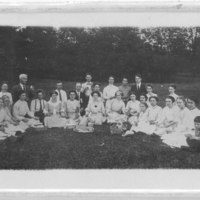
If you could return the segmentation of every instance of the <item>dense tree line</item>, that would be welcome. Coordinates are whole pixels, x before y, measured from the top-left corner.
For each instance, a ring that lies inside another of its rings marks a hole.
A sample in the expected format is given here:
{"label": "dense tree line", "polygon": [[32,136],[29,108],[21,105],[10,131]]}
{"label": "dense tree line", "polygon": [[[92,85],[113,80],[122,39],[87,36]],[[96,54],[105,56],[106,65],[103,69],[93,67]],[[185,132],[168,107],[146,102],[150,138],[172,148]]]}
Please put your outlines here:
{"label": "dense tree line", "polygon": [[105,81],[110,74],[116,76],[119,82],[124,74],[133,81],[133,74],[137,72],[141,73],[147,82],[170,82],[175,81],[177,73],[186,73],[193,76],[197,76],[200,71],[200,28],[175,28],[134,28],[130,27],[124,28],[115,27],[109,28],[61,28],[57,29],[50,27],[0,27],[0,80],[6,80],[15,81],[19,73],[23,72],[31,74],[32,78],[53,78],[70,81],[78,80],[82,81],[86,72],[91,72],[97,81]]}

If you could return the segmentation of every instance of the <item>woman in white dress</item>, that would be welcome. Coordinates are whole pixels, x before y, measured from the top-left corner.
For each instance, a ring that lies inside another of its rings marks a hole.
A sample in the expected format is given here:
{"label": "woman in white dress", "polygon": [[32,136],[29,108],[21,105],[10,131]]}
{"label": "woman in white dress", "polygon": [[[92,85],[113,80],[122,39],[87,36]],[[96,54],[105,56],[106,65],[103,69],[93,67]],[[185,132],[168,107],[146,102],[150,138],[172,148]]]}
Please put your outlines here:
{"label": "woman in white dress", "polygon": [[134,134],[136,132],[141,132],[145,133],[148,132],[149,124],[147,118],[147,111],[148,107],[147,103],[140,103],[140,110],[138,118],[136,123],[132,125],[131,129],[127,131],[126,132],[126,133],[121,136],[126,136]]}
{"label": "woman in white dress", "polygon": [[175,147],[188,146],[187,142],[186,141],[186,135],[191,132],[193,127],[194,127],[193,123],[193,118],[191,113],[187,107],[186,106],[186,101],[184,97],[180,96],[177,99],[177,105],[179,108],[177,114],[177,119],[176,126],[171,134],[166,134],[162,136],[161,137],[162,141],[172,147]]}
{"label": "woman in white dress", "polygon": [[105,120],[106,119],[105,116],[105,110],[104,105],[101,99],[100,98],[101,96],[99,92],[95,91],[92,93],[92,97],[93,97],[86,109],[86,115],[84,116],[88,117],[88,121],[94,123],[96,125],[102,125],[102,124]]}
{"label": "woman in white dress", "polygon": [[112,100],[111,101],[108,108],[106,110],[107,118],[107,122],[110,123],[115,123],[120,121],[123,122],[127,121],[127,116],[125,114],[125,104],[122,99],[122,93],[119,91],[118,90],[115,94],[115,98]]}
{"label": "woman in white dress", "polygon": [[74,91],[70,91],[69,94],[69,98],[64,106],[66,114],[67,122],[68,126],[73,125],[79,124],[81,118],[80,117],[80,102],[74,98],[76,98],[76,92]]}
{"label": "woman in white dress", "polygon": [[176,104],[176,99],[177,101],[178,95],[176,93],[176,85],[172,84],[171,85],[170,84],[168,88],[169,94],[169,96],[172,96],[175,100],[174,104]]}
{"label": "woman in white dress", "polygon": [[10,92],[8,92],[8,83],[7,82],[3,82],[1,86],[1,90],[0,95],[1,98],[5,95],[9,97],[10,103],[12,106],[13,102],[12,96]]}
{"label": "woman in white dress", "polygon": [[136,94],[132,92],[130,94],[130,99],[127,104],[126,107],[126,108],[125,112],[128,117],[128,122],[132,125],[136,123],[137,122],[138,114],[139,116],[140,107],[140,103],[137,99],[136,101]]}
{"label": "woman in white dress", "polygon": [[174,105],[175,99],[171,96],[169,96],[165,98],[165,102],[166,106],[163,108],[161,118],[159,121],[159,123],[157,129],[155,133],[159,135],[161,135],[173,132],[177,124],[178,107]]}
{"label": "woman in white dress", "polygon": [[65,127],[66,123],[66,120],[64,111],[62,103],[58,99],[58,93],[57,91],[53,91],[51,94],[51,98],[50,99],[46,104],[44,111],[45,116],[44,120],[44,124],[47,128],[60,127]]}

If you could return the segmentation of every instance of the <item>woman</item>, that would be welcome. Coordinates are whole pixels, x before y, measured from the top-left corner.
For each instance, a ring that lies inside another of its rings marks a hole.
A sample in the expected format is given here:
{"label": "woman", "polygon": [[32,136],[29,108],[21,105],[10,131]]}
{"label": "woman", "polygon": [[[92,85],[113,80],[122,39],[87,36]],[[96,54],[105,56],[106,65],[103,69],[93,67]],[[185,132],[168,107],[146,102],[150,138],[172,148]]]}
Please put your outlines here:
{"label": "woman", "polygon": [[165,102],[166,106],[163,109],[161,119],[159,121],[158,128],[157,126],[156,134],[161,135],[173,132],[177,124],[177,121],[178,107],[174,105],[175,99],[171,96],[169,96],[165,98]]}
{"label": "woman", "polygon": [[172,96],[175,100],[175,104],[176,102],[176,101],[178,97],[179,96],[175,93],[176,91],[176,85],[172,84],[171,85],[170,84],[168,88],[169,94],[169,96]]}
{"label": "woman", "polygon": [[129,118],[128,117],[128,121],[132,126],[137,120],[138,115],[139,113],[140,107],[140,103],[137,99],[136,101],[136,94],[132,92],[131,91],[130,98],[130,99],[127,104],[125,112],[126,114]]}
{"label": "woman", "polygon": [[82,93],[81,92],[80,99],[80,108],[81,106],[80,111],[81,116],[85,115],[85,109],[86,109],[88,105],[90,100],[91,100],[90,89],[86,87]]}
{"label": "woman", "polygon": [[58,92],[54,91],[52,91],[50,96],[51,96],[50,100],[47,102],[44,111],[45,116],[44,121],[44,125],[49,128],[56,127],[65,127],[66,123],[66,120],[64,110],[61,101],[58,100]]}
{"label": "woman", "polygon": [[8,86],[7,82],[3,82],[1,86],[0,98],[1,97],[3,97],[5,95],[9,97],[10,103],[12,106],[13,102],[12,96],[10,92],[8,92]]}
{"label": "woman", "polygon": [[151,84],[147,84],[146,87],[147,95],[146,93],[147,99],[148,103],[149,102],[149,98],[152,96],[156,96],[157,98],[157,94],[153,93],[153,86]]}
{"label": "woman", "polygon": [[191,113],[186,106],[186,101],[184,97],[181,96],[177,98],[177,105],[179,109],[178,109],[176,126],[171,134],[166,134],[161,137],[162,141],[172,147],[176,147],[187,146],[186,137],[185,135],[191,132],[192,129],[194,125],[193,124],[193,119]]}
{"label": "woman", "polygon": [[105,120],[105,110],[104,105],[101,99],[100,98],[101,96],[99,92],[95,91],[92,94],[93,99],[90,102],[87,108],[86,109],[86,117],[88,117],[88,121],[89,121],[95,124],[96,125],[102,125],[102,124]]}
{"label": "woman", "polygon": [[125,114],[125,104],[122,99],[122,95],[120,91],[118,91],[115,93],[115,97],[109,104],[109,106],[106,111],[107,115],[107,122],[110,123],[115,123],[119,121],[124,122],[128,119],[127,118]]}
{"label": "woman", "polygon": [[141,93],[139,97],[140,103],[147,103],[147,104],[149,108],[150,104],[146,95],[146,94],[143,93],[142,95]]}
{"label": "woman", "polygon": [[69,98],[66,103],[64,107],[65,107],[66,116],[68,120],[67,119],[67,124],[78,124],[80,120],[80,105],[79,101],[75,99],[76,97],[76,92],[74,91],[70,91],[69,94]]}
{"label": "woman", "polygon": [[131,129],[121,136],[125,136],[134,134],[136,132],[144,132],[144,133],[148,131],[149,126],[147,118],[147,111],[148,107],[147,103],[140,103],[140,110],[138,118],[136,123],[132,125]]}

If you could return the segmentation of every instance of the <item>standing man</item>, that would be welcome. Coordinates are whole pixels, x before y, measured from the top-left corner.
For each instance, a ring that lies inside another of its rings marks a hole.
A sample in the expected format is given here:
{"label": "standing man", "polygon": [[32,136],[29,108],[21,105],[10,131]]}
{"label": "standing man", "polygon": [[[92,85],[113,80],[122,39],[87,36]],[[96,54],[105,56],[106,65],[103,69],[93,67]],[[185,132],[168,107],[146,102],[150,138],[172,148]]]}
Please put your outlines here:
{"label": "standing man", "polygon": [[127,103],[129,99],[129,95],[131,90],[131,88],[128,83],[128,80],[125,76],[122,81],[122,85],[119,86],[119,91],[121,91],[122,95],[122,99],[126,105],[126,103]]}
{"label": "standing man", "polygon": [[81,97],[82,90],[81,92],[82,89],[82,86],[80,82],[77,82],[76,84],[76,88],[75,92],[76,90],[76,95],[75,99],[79,101],[80,103]]}
{"label": "standing man", "polygon": [[139,98],[141,94],[145,94],[147,93],[145,84],[142,83],[142,79],[140,74],[136,74],[135,77],[135,83],[131,88],[131,92],[134,92],[136,95],[137,100],[139,100]]}
{"label": "standing man", "polygon": [[58,81],[56,85],[57,89],[55,90],[58,94],[58,100],[59,100],[63,103],[65,103],[67,100],[67,95],[65,91],[63,89],[63,85],[61,81],[59,81],[59,83]]}
{"label": "standing man", "polygon": [[92,79],[92,75],[89,73],[87,73],[85,79],[86,77],[86,82],[82,84],[82,91],[84,91],[84,89],[89,88],[91,94],[92,92],[92,88],[93,82],[91,81]]}
{"label": "standing man", "polygon": [[28,75],[26,74],[20,74],[19,77],[19,84],[18,84],[14,86],[13,86],[12,90],[12,94],[13,100],[14,103],[19,100],[19,97],[22,91],[25,92],[26,96],[26,100],[29,104],[30,102],[34,97],[34,87],[32,85],[30,86],[27,85],[28,77]]}

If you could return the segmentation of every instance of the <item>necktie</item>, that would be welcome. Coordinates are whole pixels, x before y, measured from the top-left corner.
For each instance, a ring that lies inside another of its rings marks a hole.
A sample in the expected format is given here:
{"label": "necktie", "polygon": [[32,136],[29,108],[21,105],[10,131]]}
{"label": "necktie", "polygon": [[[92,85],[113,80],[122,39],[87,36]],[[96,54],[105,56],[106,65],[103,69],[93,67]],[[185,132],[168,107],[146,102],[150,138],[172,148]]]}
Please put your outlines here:
{"label": "necktie", "polygon": [[59,98],[61,102],[62,100],[61,91],[59,89]]}
{"label": "necktie", "polygon": [[40,111],[42,111],[42,104],[41,100],[39,100],[40,102]]}

